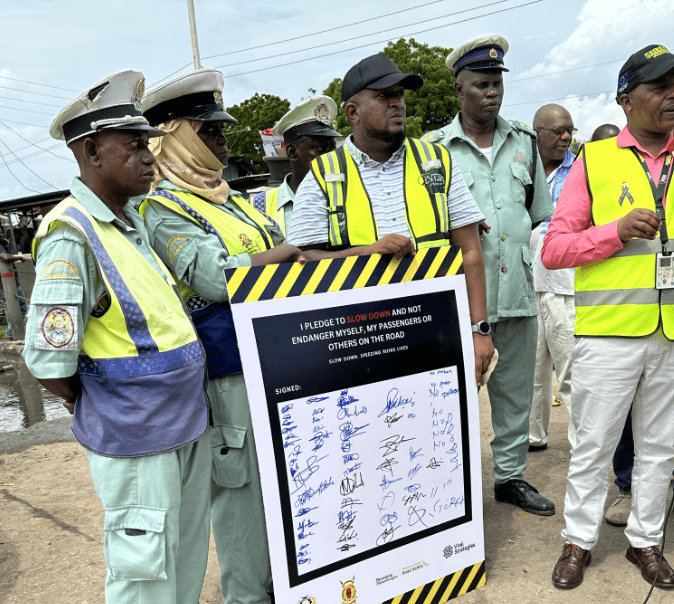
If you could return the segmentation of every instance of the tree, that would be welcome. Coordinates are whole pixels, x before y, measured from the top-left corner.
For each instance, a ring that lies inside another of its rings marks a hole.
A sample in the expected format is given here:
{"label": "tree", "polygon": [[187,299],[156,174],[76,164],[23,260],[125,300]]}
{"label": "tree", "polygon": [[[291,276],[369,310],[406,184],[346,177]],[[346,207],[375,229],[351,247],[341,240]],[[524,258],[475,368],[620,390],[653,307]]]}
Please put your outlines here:
{"label": "tree", "polygon": [[260,131],[273,127],[276,123],[290,108],[290,102],[275,95],[257,94],[239,104],[229,107],[225,110],[238,120],[238,124],[225,124],[225,131],[233,133],[228,138],[228,144],[231,156],[242,154],[251,162],[258,172],[263,173],[268,171],[263,160],[263,149]]}
{"label": "tree", "polygon": [[[453,72],[446,67],[445,60],[452,49],[437,46],[431,47],[412,38],[408,40],[402,38],[394,43],[390,41],[384,51],[387,55],[403,72],[420,74],[424,80],[423,87],[416,91],[407,90],[405,94],[407,109],[407,135],[413,137],[419,137],[428,131],[440,128],[450,122],[461,106],[454,90],[455,80]],[[323,93],[330,96],[340,105],[342,79],[335,78]],[[337,128],[339,132],[346,135],[352,131],[341,107],[337,119]]]}

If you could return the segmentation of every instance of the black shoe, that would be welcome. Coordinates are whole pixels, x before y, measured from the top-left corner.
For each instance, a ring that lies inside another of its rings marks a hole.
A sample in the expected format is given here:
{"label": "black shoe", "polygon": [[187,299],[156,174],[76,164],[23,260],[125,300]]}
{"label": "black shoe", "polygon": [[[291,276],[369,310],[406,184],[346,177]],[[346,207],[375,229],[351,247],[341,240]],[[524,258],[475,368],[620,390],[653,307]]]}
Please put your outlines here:
{"label": "black shoe", "polygon": [[548,444],[546,443],[544,444],[538,445],[534,445],[530,444],[528,447],[528,452],[536,452],[546,450],[548,449]]}
{"label": "black shoe", "polygon": [[538,515],[549,516],[555,514],[555,506],[551,501],[540,495],[534,487],[523,480],[513,479],[507,482],[495,485],[494,489],[496,501],[510,503],[519,507],[525,511]]}

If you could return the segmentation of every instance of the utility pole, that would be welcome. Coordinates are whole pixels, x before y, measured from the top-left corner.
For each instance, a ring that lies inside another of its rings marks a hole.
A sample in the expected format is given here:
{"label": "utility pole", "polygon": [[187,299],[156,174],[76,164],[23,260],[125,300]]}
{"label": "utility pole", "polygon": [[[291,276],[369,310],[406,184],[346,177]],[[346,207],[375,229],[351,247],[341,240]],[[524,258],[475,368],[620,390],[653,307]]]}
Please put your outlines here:
{"label": "utility pole", "polygon": [[187,0],[189,18],[190,22],[190,28],[192,47],[195,69],[195,70],[202,69],[200,58],[196,24],[194,6],[194,0]]}

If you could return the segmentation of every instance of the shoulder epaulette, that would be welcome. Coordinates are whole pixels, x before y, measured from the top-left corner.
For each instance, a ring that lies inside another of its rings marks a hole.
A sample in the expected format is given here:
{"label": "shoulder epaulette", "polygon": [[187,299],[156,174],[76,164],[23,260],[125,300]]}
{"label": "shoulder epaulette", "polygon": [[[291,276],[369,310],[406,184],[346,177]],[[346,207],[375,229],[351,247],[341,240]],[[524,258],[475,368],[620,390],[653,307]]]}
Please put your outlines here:
{"label": "shoulder epaulette", "polygon": [[510,125],[515,129],[519,131],[523,132],[535,138],[536,137],[536,133],[531,127],[527,125],[522,122],[512,120],[508,120]]}

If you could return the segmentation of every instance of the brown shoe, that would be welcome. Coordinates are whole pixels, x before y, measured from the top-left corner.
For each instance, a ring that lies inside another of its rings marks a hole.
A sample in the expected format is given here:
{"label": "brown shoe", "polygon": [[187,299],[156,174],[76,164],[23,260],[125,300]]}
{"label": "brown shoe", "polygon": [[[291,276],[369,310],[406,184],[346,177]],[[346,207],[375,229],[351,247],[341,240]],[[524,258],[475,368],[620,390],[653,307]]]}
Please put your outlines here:
{"label": "brown shoe", "polygon": [[565,541],[562,554],[555,566],[552,576],[552,582],[555,587],[563,589],[571,589],[576,587],[582,583],[584,570],[591,562],[591,551],[582,549],[578,546]]}
{"label": "brown shoe", "polygon": [[[674,571],[663,555],[661,564],[661,550],[659,546],[654,546],[643,548],[637,548],[630,546],[626,553],[626,558],[636,566],[640,568],[642,577],[652,585],[655,579],[655,586],[662,588],[674,588]],[[660,564],[660,570],[657,569]]]}

